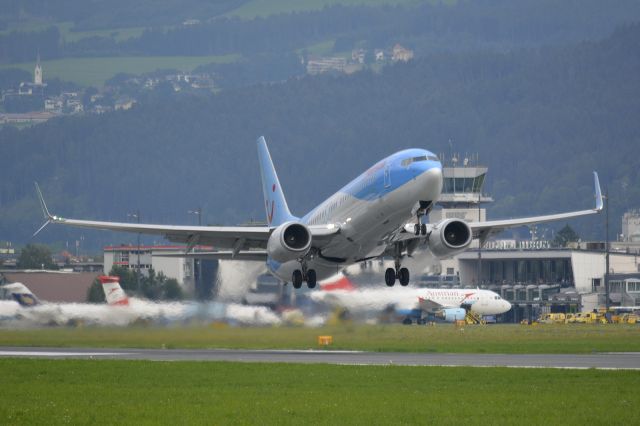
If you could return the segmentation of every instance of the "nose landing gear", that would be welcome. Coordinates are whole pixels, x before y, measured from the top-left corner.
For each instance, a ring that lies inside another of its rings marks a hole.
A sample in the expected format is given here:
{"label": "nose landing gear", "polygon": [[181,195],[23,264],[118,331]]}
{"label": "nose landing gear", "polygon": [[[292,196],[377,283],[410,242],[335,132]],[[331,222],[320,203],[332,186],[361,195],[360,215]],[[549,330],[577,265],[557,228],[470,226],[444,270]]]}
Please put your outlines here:
{"label": "nose landing gear", "polygon": [[432,201],[419,201],[420,207],[416,213],[417,218],[417,222],[414,227],[414,232],[416,236],[421,235],[427,235],[427,227],[425,223],[422,223],[422,219],[429,213],[433,205]]}

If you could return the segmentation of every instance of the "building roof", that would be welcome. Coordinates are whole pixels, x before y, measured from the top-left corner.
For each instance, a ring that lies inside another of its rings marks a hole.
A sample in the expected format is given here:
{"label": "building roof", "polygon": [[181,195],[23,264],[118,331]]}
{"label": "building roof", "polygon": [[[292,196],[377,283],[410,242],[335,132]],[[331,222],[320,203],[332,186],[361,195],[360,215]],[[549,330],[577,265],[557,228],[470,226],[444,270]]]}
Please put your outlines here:
{"label": "building roof", "polygon": [[97,276],[103,274],[99,272],[65,273],[55,271],[19,272],[2,272],[8,282],[20,282],[26,285],[41,301],[57,302],[86,303],[88,291],[91,285]]}
{"label": "building roof", "polygon": [[[102,249],[106,252],[131,251],[137,250],[154,251],[185,251],[187,247],[186,245],[143,245],[139,246],[131,245],[124,245],[122,246],[107,246]],[[199,245],[194,247],[194,249],[201,250],[213,250],[212,246]]]}

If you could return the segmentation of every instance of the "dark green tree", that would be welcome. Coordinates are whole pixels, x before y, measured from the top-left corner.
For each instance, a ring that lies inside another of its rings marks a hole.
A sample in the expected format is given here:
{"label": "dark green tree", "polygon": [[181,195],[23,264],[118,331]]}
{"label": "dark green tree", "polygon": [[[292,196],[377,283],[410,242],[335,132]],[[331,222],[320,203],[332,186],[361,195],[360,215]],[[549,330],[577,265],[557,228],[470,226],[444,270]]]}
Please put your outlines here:
{"label": "dark green tree", "polygon": [[106,301],[103,288],[101,282],[96,278],[93,282],[88,291],[87,298],[87,302],[92,303],[105,303]]}
{"label": "dark green tree", "polygon": [[17,267],[20,269],[58,269],[54,263],[52,257],[52,252],[46,245],[38,244],[27,244],[21,251],[17,263]]}
{"label": "dark green tree", "polygon": [[567,224],[563,228],[558,231],[554,239],[555,244],[562,247],[566,247],[568,243],[578,241],[580,238],[578,234]]}
{"label": "dark green tree", "polygon": [[114,276],[118,276],[120,279],[120,285],[126,293],[134,293],[138,291],[136,278],[136,274],[132,270],[125,267],[119,266],[113,266],[108,275]]}
{"label": "dark green tree", "polygon": [[162,273],[158,274],[151,268],[149,272],[147,277],[143,277],[141,281],[141,291],[143,296],[149,299],[153,300],[157,300],[161,298],[162,292],[162,286],[167,277]]}
{"label": "dark green tree", "polygon": [[172,278],[167,278],[163,285],[163,292],[162,290],[164,300],[183,300],[184,296],[182,289],[176,279]]}

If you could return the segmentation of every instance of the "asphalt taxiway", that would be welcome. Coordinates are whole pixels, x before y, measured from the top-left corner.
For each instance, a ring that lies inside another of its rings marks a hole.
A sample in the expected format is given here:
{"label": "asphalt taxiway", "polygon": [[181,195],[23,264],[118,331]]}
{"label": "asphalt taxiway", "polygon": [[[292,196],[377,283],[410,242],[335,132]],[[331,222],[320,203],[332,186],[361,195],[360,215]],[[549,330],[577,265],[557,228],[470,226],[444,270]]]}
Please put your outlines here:
{"label": "asphalt taxiway", "polygon": [[571,354],[456,354],[434,353],[409,353],[309,350],[236,350],[214,349],[139,349],[12,347],[2,347],[0,351],[0,357],[54,358],[59,359],[115,359],[161,361],[221,361],[287,363],[320,363],[346,365],[393,365],[416,366],[456,366],[529,368],[606,369],[627,369],[640,370],[640,352],[615,353]]}

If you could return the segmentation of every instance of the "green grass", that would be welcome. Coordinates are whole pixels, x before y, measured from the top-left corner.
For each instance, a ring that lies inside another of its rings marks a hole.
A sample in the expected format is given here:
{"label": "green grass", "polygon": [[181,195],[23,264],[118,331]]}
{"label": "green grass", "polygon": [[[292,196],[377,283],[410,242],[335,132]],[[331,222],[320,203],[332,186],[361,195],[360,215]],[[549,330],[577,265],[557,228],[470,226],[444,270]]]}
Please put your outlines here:
{"label": "green grass", "polygon": [[[120,72],[135,74],[139,74],[154,71],[158,69],[176,69],[184,71],[190,71],[200,65],[216,62],[221,63],[229,63],[238,59],[239,55],[226,55],[224,56],[152,57],[112,57],[90,58],[69,58],[42,62],[44,79],[57,77],[62,80],[74,82],[82,86],[101,86],[108,79]],[[26,63],[1,65],[0,68],[20,68],[33,73],[35,62]]]}
{"label": "green grass", "polygon": [[304,48],[298,49],[297,52],[300,53],[306,50],[309,54],[313,55],[322,56],[327,56],[332,54],[333,47],[335,43],[335,39],[333,39],[311,45]]}
{"label": "green grass", "polygon": [[59,30],[64,41],[68,43],[77,41],[86,38],[95,36],[106,37],[110,37],[117,41],[122,41],[133,37],[137,37],[141,35],[145,28],[143,27],[119,28],[100,30],[78,31],[73,31],[74,24],[71,22],[51,22],[35,20],[31,20],[18,23],[14,22],[10,23],[5,30],[0,30],[0,36],[14,31],[23,32],[31,32],[42,31],[52,26],[56,26]]}
{"label": "green grass", "polygon": [[[371,6],[394,5],[400,4],[413,5],[419,4],[421,0],[308,0],[304,1],[298,0],[253,0],[226,14],[229,16],[236,16],[245,19],[252,19],[256,17],[265,17],[273,14],[320,10],[325,7],[339,4],[347,6],[357,6],[366,5]],[[455,0],[443,0],[442,2],[449,3],[455,3]],[[431,3],[441,2],[440,0],[430,0]]]}
{"label": "green grass", "polygon": [[374,366],[356,366],[199,362],[167,362],[1,359],[2,399],[0,406],[0,423],[7,424],[330,424],[545,424],[552,423],[602,425],[611,424],[612,419],[624,424],[639,424],[640,412],[635,392],[640,382],[640,371],[626,371]]}
{"label": "green grass", "polygon": [[58,24],[58,25],[63,37],[64,41],[68,43],[73,42],[90,37],[108,37],[112,38],[116,41],[121,41],[140,36],[146,28],[144,27],[118,28],[102,30],[78,31],[72,31],[73,23],[69,22]]}
{"label": "green grass", "polygon": [[168,328],[152,327],[108,328],[53,328],[30,330],[0,330],[0,346],[104,347],[133,348],[233,348],[260,349],[300,349],[317,348],[317,335],[332,335],[334,343],[330,348],[373,351],[428,352],[453,353],[577,353],[640,351],[640,325],[600,325],[522,326],[518,325],[468,326],[460,329],[444,324],[433,327],[392,325],[388,326],[343,326],[316,328],[277,327],[273,328],[246,328],[221,326]]}

